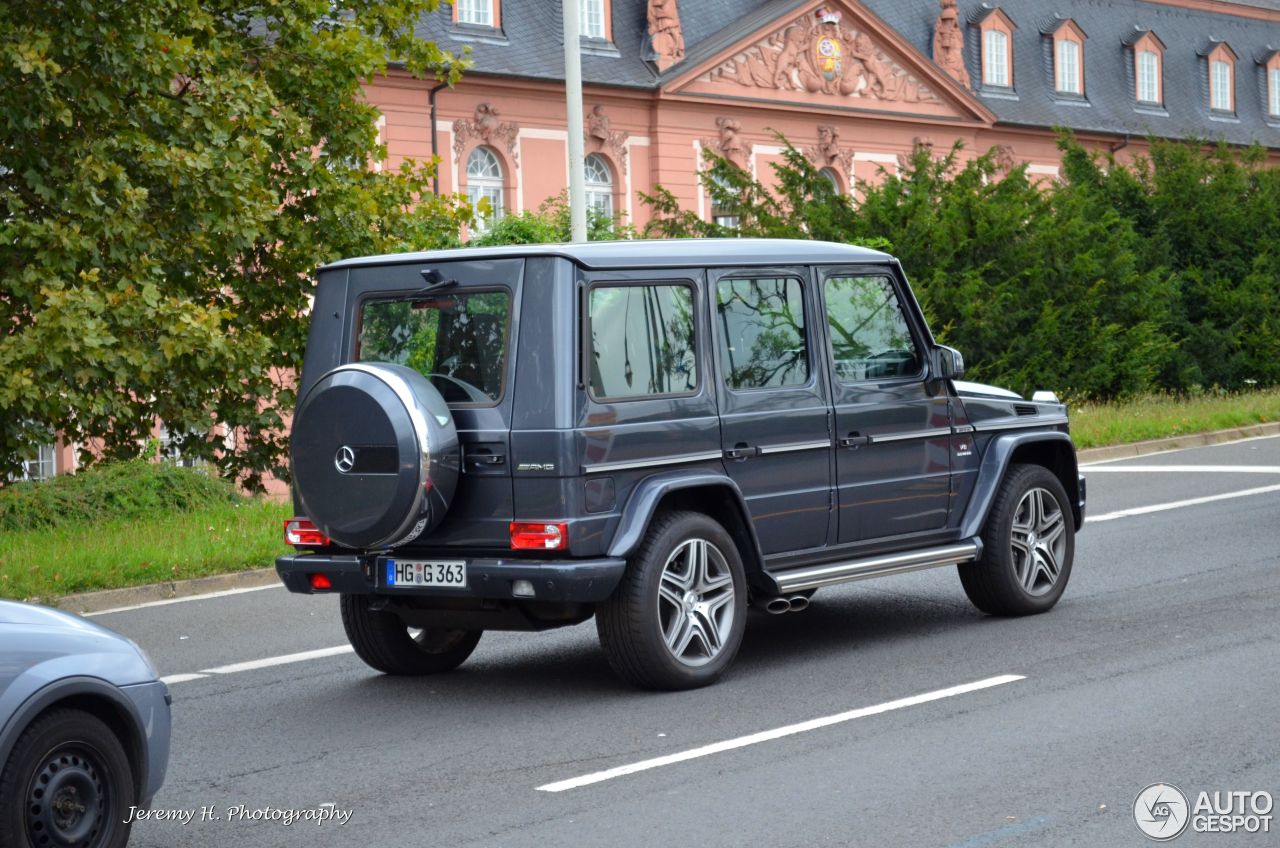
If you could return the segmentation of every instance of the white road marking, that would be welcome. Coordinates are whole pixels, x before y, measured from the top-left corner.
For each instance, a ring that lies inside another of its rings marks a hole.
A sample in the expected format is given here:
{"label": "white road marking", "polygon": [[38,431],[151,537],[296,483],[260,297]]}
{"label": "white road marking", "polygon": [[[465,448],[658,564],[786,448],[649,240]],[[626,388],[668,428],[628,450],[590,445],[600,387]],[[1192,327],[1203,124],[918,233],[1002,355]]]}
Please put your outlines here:
{"label": "white road marking", "polygon": [[271,589],[284,588],[282,583],[274,583],[262,586],[245,587],[155,601],[91,612],[82,613],[82,617],[92,617],[149,608],[235,595]]}
{"label": "white road marking", "polygon": [[203,679],[210,675],[199,673],[184,673],[165,676],[160,678],[161,681],[169,685],[186,682],[198,679]]}
{"label": "white road marking", "polygon": [[1116,466],[1094,467],[1090,469],[1090,473],[1124,473],[1128,472],[1149,473],[1239,473],[1262,474],[1280,474],[1280,466],[1249,466],[1215,465],[1134,465],[1130,466]]}
{"label": "white road marking", "polygon": [[1169,510],[1226,500],[1276,492],[1280,492],[1280,484],[1263,487],[1166,503],[1121,510],[1093,517],[1086,516],[1085,525]]}
{"label": "white road marking", "polygon": [[243,662],[200,670],[205,674],[231,674],[340,655],[354,652],[350,645],[337,646]]}
{"label": "white road marking", "polygon": [[537,787],[537,791],[560,792],[609,780],[619,777],[765,742],[858,719],[977,691],[1025,679],[1025,676],[1008,674],[921,694],[756,733],[696,748]]}

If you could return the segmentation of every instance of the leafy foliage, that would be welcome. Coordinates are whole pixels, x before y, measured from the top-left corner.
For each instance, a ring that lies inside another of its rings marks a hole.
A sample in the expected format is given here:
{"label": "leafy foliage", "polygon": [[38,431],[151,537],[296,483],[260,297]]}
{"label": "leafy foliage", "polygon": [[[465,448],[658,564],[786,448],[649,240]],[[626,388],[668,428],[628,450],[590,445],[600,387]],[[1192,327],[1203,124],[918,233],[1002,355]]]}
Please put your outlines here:
{"label": "leafy foliage", "polygon": [[1186,391],[1213,384],[1231,388],[1280,384],[1280,170],[1265,167],[1262,150],[1205,152],[1200,144],[1151,140],[1150,154],[1127,165],[1094,155],[1065,133],[1061,138],[1063,182],[1047,184],[1029,179],[1025,166],[1003,169],[999,149],[967,158],[959,144],[940,155],[919,147],[900,172],[857,185],[860,201],[838,194],[802,153],[787,143],[769,185],[711,155],[701,178],[715,208],[737,226],[704,221],[661,186],[644,199],[654,212],[644,234],[661,237],[758,237],[807,238],[854,243],[895,253],[901,260],[938,339],[964,351],[972,378],[1008,385],[1023,392],[1047,387],[1081,398],[1127,397],[1155,389]]}
{"label": "leafy foliage", "polygon": [[[377,143],[376,110],[361,98],[361,84],[399,60],[411,73],[455,79],[462,63],[412,35],[412,23],[439,0],[51,0],[35,15],[27,3],[0,0],[6,35],[0,45],[0,478],[16,471],[24,447],[60,436],[85,446],[81,459],[132,456],[161,419],[185,456],[208,458],[252,488],[267,470],[282,473],[285,433],[280,412],[293,406],[291,376],[300,365],[314,267],[342,256],[450,245],[470,213],[465,203],[429,194],[433,163],[407,163],[395,172],[376,172],[367,166],[386,153]],[[216,424],[242,435],[238,449],[228,451]]]}
{"label": "leafy foliage", "polygon": [[[525,244],[564,243],[571,241],[571,219],[566,188],[559,196],[545,200],[536,211],[526,210],[519,213],[508,213],[493,223],[489,230],[470,239],[468,246],[482,247]],[[587,236],[590,241],[633,238],[635,234],[633,228],[621,220],[620,216],[612,217],[590,208],[587,217]]]}

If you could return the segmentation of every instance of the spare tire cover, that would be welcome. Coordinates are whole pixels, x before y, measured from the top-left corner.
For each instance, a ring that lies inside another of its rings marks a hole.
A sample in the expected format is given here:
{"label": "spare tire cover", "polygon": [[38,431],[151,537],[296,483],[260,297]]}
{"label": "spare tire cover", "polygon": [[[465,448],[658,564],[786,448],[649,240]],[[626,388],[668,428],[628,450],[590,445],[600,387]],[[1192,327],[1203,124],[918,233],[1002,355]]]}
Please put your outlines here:
{"label": "spare tire cover", "polygon": [[305,513],[327,537],[348,548],[383,549],[406,544],[436,526],[443,519],[456,489],[460,464],[459,440],[449,408],[428,379],[409,367],[380,363],[353,363],[333,369],[320,378],[298,403],[292,428],[291,455],[294,485]]}

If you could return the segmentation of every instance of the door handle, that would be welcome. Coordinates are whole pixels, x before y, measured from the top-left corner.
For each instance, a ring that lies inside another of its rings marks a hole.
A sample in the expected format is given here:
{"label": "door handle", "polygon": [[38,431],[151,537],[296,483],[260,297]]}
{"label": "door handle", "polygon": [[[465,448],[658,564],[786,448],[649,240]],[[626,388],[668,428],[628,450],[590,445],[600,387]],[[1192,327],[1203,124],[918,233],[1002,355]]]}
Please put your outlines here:
{"label": "door handle", "polygon": [[478,465],[497,466],[505,463],[505,456],[501,454],[477,453],[475,454],[469,454],[466,458],[467,462]]}
{"label": "door handle", "polygon": [[760,455],[760,448],[743,443],[738,443],[735,447],[724,451],[725,458],[739,461]]}
{"label": "door handle", "polygon": [[870,443],[870,437],[861,435],[857,432],[851,432],[845,437],[838,439],[838,445],[843,448],[856,448]]}

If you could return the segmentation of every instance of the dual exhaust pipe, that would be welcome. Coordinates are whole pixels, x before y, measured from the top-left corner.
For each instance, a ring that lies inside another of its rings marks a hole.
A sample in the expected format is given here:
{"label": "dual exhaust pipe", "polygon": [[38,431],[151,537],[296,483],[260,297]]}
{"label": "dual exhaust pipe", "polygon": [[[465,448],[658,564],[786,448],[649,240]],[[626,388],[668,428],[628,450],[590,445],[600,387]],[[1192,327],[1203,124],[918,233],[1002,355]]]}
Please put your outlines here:
{"label": "dual exhaust pipe", "polygon": [[759,599],[755,602],[755,606],[759,607],[771,614],[778,615],[790,612],[798,612],[808,608],[810,602],[808,597],[799,594],[788,597],[779,596]]}

